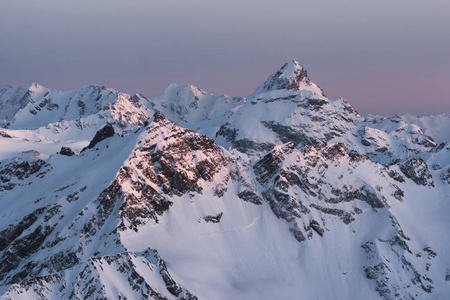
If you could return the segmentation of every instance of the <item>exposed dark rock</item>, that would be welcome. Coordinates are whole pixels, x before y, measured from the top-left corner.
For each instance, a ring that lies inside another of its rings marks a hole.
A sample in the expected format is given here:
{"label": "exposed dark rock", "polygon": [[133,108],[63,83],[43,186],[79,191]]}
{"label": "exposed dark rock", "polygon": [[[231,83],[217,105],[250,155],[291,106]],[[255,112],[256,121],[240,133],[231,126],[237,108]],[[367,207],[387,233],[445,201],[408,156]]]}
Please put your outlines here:
{"label": "exposed dark rock", "polygon": [[[230,165],[230,160],[223,152],[221,148],[215,144],[213,140],[192,131],[179,127],[165,118],[162,114],[156,113],[153,121],[147,128],[139,148],[134,151],[133,155],[140,158],[138,164],[134,165],[135,159],[130,159],[118,174],[119,182],[129,182],[134,192],[124,194],[125,201],[121,208],[121,217],[125,218],[134,230],[139,226],[152,219],[157,223],[159,218],[172,204],[169,197],[175,195],[180,196],[187,193],[201,193],[203,189],[201,181],[212,182],[215,175],[222,168]],[[226,190],[226,184],[220,183],[213,189],[219,197]],[[198,152],[202,153],[201,161],[196,156]],[[147,184],[149,180],[153,185]],[[155,143],[159,143],[157,148]]]}
{"label": "exposed dark rock", "polygon": [[239,191],[238,196],[239,198],[245,201],[250,202],[254,204],[260,205],[263,203],[261,197],[251,190],[245,190],[240,192]]}
{"label": "exposed dark rock", "polygon": [[40,207],[42,208],[37,209],[23,218],[20,222],[15,225],[10,224],[7,228],[0,232],[0,251],[4,250],[7,246],[17,238],[27,229],[34,224],[40,215],[45,211],[45,207]]}
{"label": "exposed dark rock", "polygon": [[426,163],[419,157],[415,157],[408,160],[400,165],[400,170],[404,173],[406,177],[414,181],[416,184],[425,186],[434,187],[434,182],[430,171]]}
{"label": "exposed dark rock", "polygon": [[148,219],[152,219],[156,222],[158,222],[158,216],[162,216],[163,213],[170,208],[173,203],[165,196],[159,193],[150,186],[146,185],[142,190],[141,194],[142,196],[138,198],[132,194],[125,194],[125,201],[121,209],[121,216],[129,221],[130,225],[133,230],[137,230],[138,226],[146,223]]}
{"label": "exposed dark rock", "polygon": [[339,157],[343,157],[347,155],[347,149],[343,143],[337,143],[323,149],[322,153],[324,157],[331,160],[335,160],[339,158]]}
{"label": "exposed dark rock", "polygon": [[330,198],[325,201],[332,203],[348,202],[357,199],[365,202],[369,204],[373,208],[381,208],[385,207],[386,203],[382,202],[384,201],[378,197],[376,193],[370,190],[369,187],[363,186],[356,190],[351,190],[346,187],[342,190],[336,190],[338,197],[336,198]]}
{"label": "exposed dark rock", "polygon": [[[44,160],[40,159],[23,160],[21,159],[12,159],[0,165],[0,192],[6,190],[10,190],[14,188],[17,184],[23,184],[18,181],[22,181],[28,178],[32,175],[40,171],[44,167],[49,166]],[[41,175],[45,175],[45,172],[41,172],[37,176]]]}
{"label": "exposed dark rock", "polygon": [[216,138],[219,136],[225,137],[226,141],[229,142],[233,142],[236,140],[237,134],[237,129],[233,128],[230,128],[231,124],[227,122],[220,127],[215,136]]}
{"label": "exposed dark rock", "polygon": [[276,149],[271,152],[258,161],[253,167],[254,172],[257,176],[258,181],[263,184],[268,182],[278,171],[280,167],[281,163],[285,157],[285,153],[290,153],[296,146],[291,143],[286,145],[283,149]]}
{"label": "exposed dark rock", "polygon": [[402,183],[402,182],[406,181],[405,180],[399,173],[394,170],[390,170],[387,174],[393,179],[397,181]]}
{"label": "exposed dark rock", "polygon": [[272,150],[275,145],[270,143],[259,143],[246,139],[239,139],[241,140],[237,140],[232,143],[232,147],[240,152],[245,153],[249,153],[253,151],[258,152],[267,152],[271,150]]}
{"label": "exposed dark rock", "polygon": [[298,208],[299,206],[295,199],[291,199],[289,195],[270,189],[263,192],[262,194],[264,198],[269,204],[272,210],[276,216],[290,222],[294,220],[296,216],[299,217],[300,215]]}
{"label": "exposed dark rock", "polygon": [[450,166],[446,171],[442,173],[441,178],[444,183],[450,184]]}
{"label": "exposed dark rock", "polygon": [[429,247],[427,247],[423,249],[427,254],[427,255],[431,260],[431,258],[435,258],[437,255],[437,253]]}
{"label": "exposed dark rock", "polygon": [[[311,86],[313,84],[308,77],[306,70],[296,62],[292,60],[292,62],[287,63],[280,68],[277,72],[269,77],[263,86],[263,91],[280,90],[280,89],[295,90],[299,89],[301,85]],[[296,65],[294,73],[291,78],[287,78],[282,76],[286,69],[292,64]],[[324,92],[320,89],[322,96],[325,96]]]}
{"label": "exposed dark rock", "polygon": [[42,268],[44,268],[53,272],[57,272],[65,270],[74,266],[80,262],[80,261],[75,252],[59,252],[53,255],[52,255],[45,260],[42,264]]}
{"label": "exposed dark rock", "polygon": [[[77,104],[79,108],[79,113],[80,115],[84,115],[86,108],[86,107],[85,103],[80,100],[79,100]],[[100,95],[99,96],[100,98]]]}
{"label": "exposed dark rock", "polygon": [[377,152],[382,153],[383,153],[389,150],[388,149],[387,147],[381,147],[374,150]]}
{"label": "exposed dark rock", "polygon": [[[266,99],[262,102],[266,103],[270,103],[274,102],[283,101],[289,100],[295,103],[300,103],[300,101],[295,99],[298,97],[295,95],[287,95],[289,96],[281,97],[275,97],[267,99]],[[257,101],[253,100],[252,103],[253,105],[257,104],[260,99],[259,97],[256,99]]]}
{"label": "exposed dark rock", "polygon": [[392,185],[395,190],[393,194],[394,198],[400,201],[403,201],[404,193],[404,191],[400,189],[397,185],[394,184]]}
{"label": "exposed dark rock", "polygon": [[74,192],[67,195],[66,197],[66,201],[70,203],[78,200],[79,198],[79,191],[74,191]]}
{"label": "exposed dark rock", "polygon": [[366,155],[364,155],[357,152],[353,150],[349,150],[348,153],[348,154],[350,157],[352,162],[356,162],[364,160],[368,160],[370,158]]}
{"label": "exposed dark rock", "polygon": [[210,222],[215,223],[219,223],[223,215],[223,212],[218,213],[220,214],[214,215],[208,215],[203,218],[208,224]]}
{"label": "exposed dark rock", "polygon": [[57,215],[60,215],[61,209],[62,206],[58,204],[53,204],[50,209],[47,210],[47,212],[44,217],[44,222],[46,222],[46,223],[50,220]]}
{"label": "exposed dark rock", "polygon": [[395,235],[395,236],[388,240],[379,239],[379,241],[389,243],[391,247],[398,245],[401,249],[406,251],[411,254],[412,254],[412,252],[409,247],[406,241],[400,235]]}
{"label": "exposed dark rock", "polygon": [[[9,273],[17,268],[23,259],[28,257],[37,251],[47,237],[53,230],[54,227],[46,226],[39,225],[34,231],[26,235],[16,239],[8,246],[0,259],[0,281],[4,280]],[[29,274],[25,271],[17,273],[7,282],[10,283],[16,283],[26,278]]]}
{"label": "exposed dark rock", "polygon": [[370,146],[373,144],[369,141],[367,140],[369,139],[361,139],[361,144],[365,146]]}
{"label": "exposed dark rock", "polygon": [[312,138],[305,134],[304,130],[300,128],[298,129],[293,126],[285,126],[273,121],[263,121],[262,124],[273,131],[277,134],[282,143],[293,142],[294,144],[302,146],[322,144],[322,142],[313,138]]}
{"label": "exposed dark rock", "polygon": [[114,180],[98,197],[95,202],[97,204],[96,211],[92,218],[83,226],[81,232],[88,237],[94,236],[101,227],[105,224],[106,220],[110,217],[113,212],[115,207],[119,202],[123,194],[121,187],[117,180]]}
{"label": "exposed dark rock", "polygon": [[[361,246],[365,253],[367,262],[373,265],[363,267],[367,278],[374,281],[375,285],[375,290],[386,300],[399,297],[401,291],[404,299],[413,299],[412,295],[416,294],[419,290],[431,293],[434,287],[433,282],[426,274],[420,273],[409,259],[420,259],[421,255],[411,256],[412,252],[403,237],[398,234],[388,240],[379,239],[376,243],[387,243],[389,247],[394,255],[389,258],[379,253],[378,246],[372,242],[367,242]],[[394,266],[398,264],[402,265],[401,270],[403,276],[409,277],[409,281],[405,282],[401,280],[397,280],[393,273],[399,272]],[[394,226],[399,226],[399,224],[394,220]],[[427,263],[426,272],[430,271]],[[412,286],[416,286],[416,293],[412,287]]]}
{"label": "exposed dark rock", "polygon": [[305,236],[299,228],[295,226],[291,226],[289,229],[290,231],[298,242],[302,242],[306,240]]}
{"label": "exposed dark rock", "polygon": [[[38,299],[47,299],[49,287],[60,287],[51,291],[64,299],[74,300],[77,299],[106,299],[105,284],[102,280],[101,273],[105,272],[105,267],[107,267],[109,272],[113,272],[127,280],[132,292],[140,299],[167,299],[167,294],[162,291],[158,291],[151,287],[152,282],[148,282],[141,270],[135,264],[134,260],[142,261],[141,268],[147,268],[146,272],[156,272],[163,281],[166,286],[167,291],[178,299],[193,300],[197,300],[197,297],[184,288],[172,278],[164,262],[159,256],[156,250],[149,249],[142,253],[126,252],[97,257],[92,257],[85,262],[80,262],[76,257],[75,253],[68,253],[66,258],[63,253],[58,253],[45,262],[46,266],[50,269],[63,269],[63,271],[43,276],[36,276],[17,285],[11,287],[7,292],[7,296],[15,293],[20,294],[26,291],[33,291],[38,297]],[[68,277],[66,271],[71,266],[78,266],[79,272],[76,276],[76,278]],[[118,287],[119,295],[118,299],[124,299],[121,295],[120,287]]]}
{"label": "exposed dark rock", "polygon": [[61,149],[59,153],[62,155],[71,156],[75,155],[75,154],[70,147],[61,147]]}
{"label": "exposed dark rock", "polygon": [[40,159],[36,159],[38,160],[26,161],[13,160],[9,164],[3,165],[0,171],[0,180],[3,182],[8,182],[10,177],[15,177],[20,180],[22,180],[39,171],[46,162]]}
{"label": "exposed dark rock", "polygon": [[308,99],[307,101],[309,105],[313,106],[317,106],[320,107],[328,103],[328,101],[324,99]]}
{"label": "exposed dark rock", "polygon": [[376,282],[376,285],[375,290],[379,293],[380,297],[382,297],[386,299],[391,299],[393,292],[389,287],[388,284],[388,279],[386,278],[386,274],[390,271],[387,267],[387,265],[383,263],[379,263],[379,264],[369,267],[365,267],[364,270],[365,273],[367,278]]}
{"label": "exposed dark rock", "polygon": [[323,207],[315,204],[310,204],[310,207],[312,207],[326,214],[329,214],[337,216],[346,224],[350,224],[351,222],[355,220],[351,213],[345,211],[340,209]]}
{"label": "exposed dark rock", "polygon": [[324,230],[317,221],[313,220],[310,223],[309,227],[313,229],[317,234],[322,237],[324,233]]}
{"label": "exposed dark rock", "polygon": [[11,136],[5,132],[0,130],[0,136],[6,138],[12,138],[12,136]]}
{"label": "exposed dark rock", "polygon": [[107,124],[107,125],[98,131],[97,132],[94,137],[91,141],[87,147],[83,148],[82,152],[86,150],[87,149],[92,149],[96,144],[105,139],[113,136],[115,133],[113,126],[111,124]]}

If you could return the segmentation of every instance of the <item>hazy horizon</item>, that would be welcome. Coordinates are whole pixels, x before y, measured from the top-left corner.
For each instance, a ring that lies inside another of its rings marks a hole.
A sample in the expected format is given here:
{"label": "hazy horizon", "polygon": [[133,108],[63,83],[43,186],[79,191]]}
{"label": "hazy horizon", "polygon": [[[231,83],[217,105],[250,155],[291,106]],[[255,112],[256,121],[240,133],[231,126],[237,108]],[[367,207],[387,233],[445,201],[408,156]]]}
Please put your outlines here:
{"label": "hazy horizon", "polygon": [[210,93],[243,96],[249,95],[275,71],[287,61],[295,59],[307,69],[310,79],[320,86],[330,98],[344,97],[362,114],[380,114],[387,115],[407,113],[422,115],[450,112],[450,63],[449,52],[450,20],[444,12],[450,10],[450,3],[443,1],[398,1],[391,3],[342,1],[338,3],[328,0],[317,3],[302,1],[230,1],[219,3],[204,1],[90,1],[84,0],[70,3],[53,0],[35,2],[30,0],[18,1],[4,0],[0,6],[0,88],[35,81],[49,88],[63,90],[74,89],[87,84],[101,84],[126,93],[141,93],[149,97],[159,94],[171,83],[192,84]]}

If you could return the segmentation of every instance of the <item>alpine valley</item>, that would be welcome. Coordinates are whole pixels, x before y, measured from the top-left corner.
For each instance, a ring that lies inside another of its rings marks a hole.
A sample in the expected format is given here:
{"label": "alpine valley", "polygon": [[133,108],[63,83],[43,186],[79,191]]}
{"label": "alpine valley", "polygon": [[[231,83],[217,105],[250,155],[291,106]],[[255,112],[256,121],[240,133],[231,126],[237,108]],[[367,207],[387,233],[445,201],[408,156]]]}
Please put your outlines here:
{"label": "alpine valley", "polygon": [[91,85],[64,92],[49,89],[34,83],[3,88],[0,94],[0,299],[449,299],[450,293],[450,115],[384,117],[372,115],[362,116],[343,98],[329,99],[321,88],[310,80],[305,69],[294,60],[285,64],[247,97],[215,96],[191,85],[171,85],[156,97],[124,94],[101,86]]}

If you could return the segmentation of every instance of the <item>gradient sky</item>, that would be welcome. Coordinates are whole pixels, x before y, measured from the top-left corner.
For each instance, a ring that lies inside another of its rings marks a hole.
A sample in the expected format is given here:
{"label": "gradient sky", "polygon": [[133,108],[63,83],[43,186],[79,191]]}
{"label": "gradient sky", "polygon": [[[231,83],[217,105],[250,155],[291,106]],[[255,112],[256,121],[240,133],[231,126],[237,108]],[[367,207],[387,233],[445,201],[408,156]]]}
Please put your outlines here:
{"label": "gradient sky", "polygon": [[82,0],[72,1],[50,0],[0,0],[0,88],[34,81],[50,88],[65,90],[92,83],[104,85],[127,93],[142,93],[147,96],[157,95],[173,82],[181,84],[191,83],[213,94],[248,95],[272,73],[292,58],[298,61],[307,69],[310,79],[320,86],[330,98],[343,96],[361,113],[385,114],[406,113],[419,114],[450,113],[450,0],[401,0],[389,1],[311,0],[307,1],[291,0],[230,0],[224,1],[202,0]]}

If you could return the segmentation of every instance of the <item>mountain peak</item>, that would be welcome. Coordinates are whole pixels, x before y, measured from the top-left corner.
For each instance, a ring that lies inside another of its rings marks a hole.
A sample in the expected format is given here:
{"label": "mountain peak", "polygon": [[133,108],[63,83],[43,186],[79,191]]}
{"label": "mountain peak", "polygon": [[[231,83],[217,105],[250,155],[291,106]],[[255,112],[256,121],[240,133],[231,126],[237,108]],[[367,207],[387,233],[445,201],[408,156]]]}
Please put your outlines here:
{"label": "mountain peak", "polygon": [[284,64],[281,68],[271,75],[268,78],[265,83],[259,86],[251,96],[275,90],[308,90],[321,96],[325,96],[324,92],[315,84],[308,78],[307,72],[305,68],[296,61],[292,60]]}
{"label": "mountain peak", "polygon": [[281,79],[286,79],[291,80],[300,81],[306,78],[307,80],[307,72],[305,68],[296,61],[292,60],[284,64],[276,73],[277,75],[279,74],[278,78]]}
{"label": "mountain peak", "polygon": [[24,86],[28,86],[28,90],[33,91],[41,91],[45,89],[47,89],[47,88],[35,82],[31,82],[33,83],[29,83]]}

